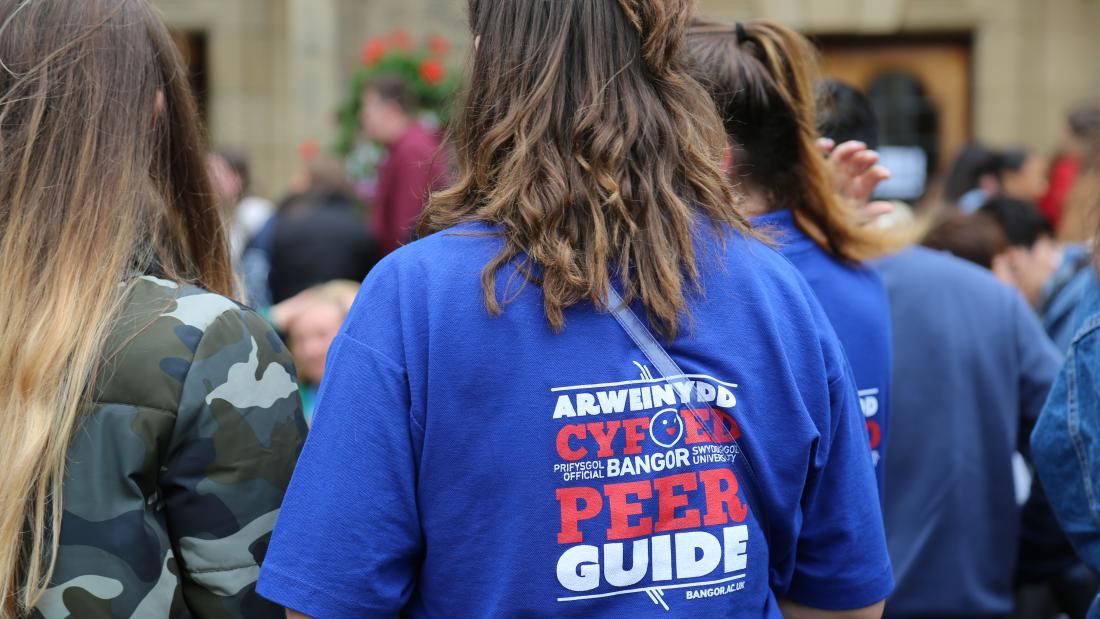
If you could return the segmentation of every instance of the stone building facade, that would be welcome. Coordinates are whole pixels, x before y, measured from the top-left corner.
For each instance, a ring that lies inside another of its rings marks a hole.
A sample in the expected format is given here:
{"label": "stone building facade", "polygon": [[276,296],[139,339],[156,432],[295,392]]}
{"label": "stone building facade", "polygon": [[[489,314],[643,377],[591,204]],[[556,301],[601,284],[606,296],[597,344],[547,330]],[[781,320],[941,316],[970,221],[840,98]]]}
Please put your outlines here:
{"label": "stone building facade", "polygon": [[[1100,95],[1100,69],[1092,60],[1100,56],[1100,0],[700,0],[700,13],[726,20],[768,17],[796,27],[821,41],[826,66],[858,80],[900,67],[920,77],[930,104],[938,111],[945,159],[964,140],[972,137],[998,144],[1022,144],[1046,150],[1057,142],[1065,109],[1081,99]],[[334,112],[344,93],[346,75],[356,64],[364,40],[398,27],[418,36],[437,33],[451,37],[462,50],[467,40],[463,0],[154,0],[201,72],[200,81],[213,144],[241,149],[252,158],[258,192],[275,197],[286,189],[295,168],[297,145],[307,137],[326,143],[334,135]]]}

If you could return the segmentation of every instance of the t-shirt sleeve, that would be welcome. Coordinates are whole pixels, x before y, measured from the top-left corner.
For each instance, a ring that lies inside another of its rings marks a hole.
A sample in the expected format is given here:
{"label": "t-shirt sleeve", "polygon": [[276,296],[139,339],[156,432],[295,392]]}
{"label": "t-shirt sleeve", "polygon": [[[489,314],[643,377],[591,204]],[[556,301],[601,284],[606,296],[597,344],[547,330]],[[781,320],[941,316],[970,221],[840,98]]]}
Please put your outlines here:
{"label": "t-shirt sleeve", "polygon": [[416,498],[417,470],[415,442],[420,435],[417,422],[411,416],[407,373],[391,345],[373,338],[368,342],[347,324],[371,322],[399,333],[396,308],[388,307],[385,299],[363,300],[377,290],[368,277],[351,316],[330,351],[311,431],[290,485],[260,578],[259,592],[272,601],[312,617],[395,617],[406,604],[413,590],[423,550]]}
{"label": "t-shirt sleeve", "polygon": [[823,339],[829,376],[829,412],[813,460],[809,478],[801,502],[801,530],[798,538],[794,571],[786,597],[805,606],[827,610],[848,610],[866,607],[885,599],[893,589],[893,578],[887,551],[881,510],[863,415],[859,407],[854,379],[838,343],[830,334]]}

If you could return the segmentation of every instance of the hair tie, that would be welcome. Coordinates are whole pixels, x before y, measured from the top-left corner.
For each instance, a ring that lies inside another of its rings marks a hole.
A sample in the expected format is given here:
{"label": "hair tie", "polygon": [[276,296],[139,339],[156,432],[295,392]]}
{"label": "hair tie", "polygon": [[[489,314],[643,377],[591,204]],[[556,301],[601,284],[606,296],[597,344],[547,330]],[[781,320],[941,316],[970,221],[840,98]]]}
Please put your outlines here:
{"label": "hair tie", "polygon": [[742,44],[749,40],[747,32],[743,23],[739,21],[735,25],[735,32],[738,46]]}

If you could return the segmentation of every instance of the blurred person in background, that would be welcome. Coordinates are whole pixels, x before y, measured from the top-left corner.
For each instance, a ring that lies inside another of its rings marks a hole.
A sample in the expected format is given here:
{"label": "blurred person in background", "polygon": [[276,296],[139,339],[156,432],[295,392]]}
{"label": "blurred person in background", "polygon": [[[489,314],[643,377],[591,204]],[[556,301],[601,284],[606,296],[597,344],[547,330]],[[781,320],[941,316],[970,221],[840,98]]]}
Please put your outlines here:
{"label": "blurred person in background", "polygon": [[380,258],[378,243],[363,222],[353,188],[347,178],[342,161],[335,157],[319,154],[309,161],[305,190],[287,197],[281,205],[271,231],[271,261],[268,279],[272,303],[280,303],[311,287],[335,280],[362,281]]}
{"label": "blurred person in background", "polygon": [[718,107],[730,143],[728,176],[744,197],[740,208],[779,242],[781,251],[808,281],[838,335],[854,372],[881,490],[882,474],[878,464],[887,446],[888,436],[891,349],[888,301],[880,276],[862,261],[888,253],[890,245],[882,232],[861,226],[852,208],[837,195],[829,167],[817,145],[815,98],[816,58],[809,42],[795,31],[765,19],[729,25],[696,20],[688,34],[688,46],[697,79],[707,87]]}
{"label": "blurred person in background", "polygon": [[999,189],[998,195],[1028,202],[1035,203],[1045,195],[1049,187],[1047,176],[1047,163],[1044,158],[1032,152],[1021,149],[1007,149],[997,153],[997,177]]}
{"label": "blurred person in background", "polygon": [[[991,270],[1001,282],[1020,291],[1038,312],[1044,327],[1059,351],[1067,351],[1075,328],[1072,318],[1075,309],[1093,277],[1088,251],[1073,245],[1063,250],[1056,246],[1050,224],[1030,202],[1006,197],[995,197],[974,214],[956,213],[926,236],[923,245],[945,250]],[[1093,579],[1076,559],[1038,484],[1030,482],[1031,491],[1023,508],[1018,575],[1017,617],[1043,617],[1066,611],[1070,617],[1084,617],[1095,588]],[[1027,475],[1018,475],[1018,483],[1027,483]]]}
{"label": "blurred person in background", "polygon": [[378,169],[377,189],[370,213],[371,226],[383,255],[412,240],[415,221],[423,209],[431,192],[445,185],[448,178],[448,159],[438,136],[420,123],[414,115],[417,104],[415,95],[402,77],[395,75],[382,75],[371,80],[365,87],[360,112],[361,124],[366,136],[382,145],[387,151]]}
{"label": "blurred person in background", "polygon": [[953,208],[957,208],[966,213],[974,212],[991,197],[1000,193],[1001,189],[998,176],[999,162],[997,154],[980,143],[972,142],[963,148],[953,162],[944,181],[943,192],[943,204]]}
{"label": "blurred person in background", "polygon": [[[474,46],[469,96],[457,122],[455,143],[461,172],[455,185],[434,197],[420,224],[421,238],[386,257],[369,275],[330,353],[309,441],[292,482],[260,581],[263,594],[293,610],[289,616],[584,617],[877,617],[892,586],[870,453],[850,368],[832,328],[802,276],[752,232],[719,166],[726,139],[713,104],[687,71],[682,41],[694,9],[692,0],[470,0]],[[690,459],[688,445],[719,448],[718,458]]]}
{"label": "blurred person in background", "polygon": [[[816,110],[820,136],[844,136],[843,142],[858,142],[873,149],[878,147],[878,126],[864,126],[862,119],[876,116],[871,103],[860,91],[850,84],[837,79],[825,78],[818,81],[816,85]],[[853,113],[845,113],[849,109]]]}
{"label": "blurred person in background", "polygon": [[921,244],[929,248],[948,252],[960,258],[979,265],[989,270],[993,269],[994,259],[1009,248],[1009,241],[1000,225],[988,215],[977,213],[970,214],[956,211],[949,213],[924,236]]}
{"label": "blurred person in background", "polygon": [[913,218],[912,207],[899,200],[872,200],[879,184],[891,178],[891,172],[879,163],[877,127],[868,128],[857,126],[833,126],[828,123],[843,123],[849,120],[837,111],[851,107],[863,108],[860,115],[874,117],[874,112],[866,98],[852,85],[836,79],[822,79],[816,85],[816,107],[818,111],[818,135],[844,135],[848,138],[840,144],[829,138],[819,137],[817,141],[818,148],[825,156],[831,172],[834,189],[856,212],[860,223],[877,227],[900,229],[906,227]]}
{"label": "blurred person in background", "polygon": [[230,151],[222,151],[207,154],[207,167],[214,190],[214,194],[226,219],[232,260],[238,271],[241,272],[241,261],[248,242],[258,233],[274,214],[275,210],[273,204],[268,200],[251,194],[251,178],[248,160],[243,154]]}
{"label": "blurred person in background", "polygon": [[1010,245],[995,259],[992,270],[1001,281],[1016,288],[1028,299],[1039,314],[1047,332],[1060,351],[1067,351],[1075,330],[1073,316],[1088,287],[1094,271],[1091,250],[1080,244],[1059,244],[1054,238],[1054,229],[1031,202],[1007,198],[994,198],[979,211],[997,222],[1006,235]]}
{"label": "blurred person in background", "polygon": [[974,214],[952,213],[924,237],[923,246],[943,250],[991,270],[1001,282],[1020,291],[1039,315],[1045,330],[1059,350],[1067,351],[1074,328],[1072,317],[1092,275],[1091,253],[1083,246],[1074,244],[1062,245],[1056,242],[1051,225],[1030,202],[1007,197],[994,197]]}
{"label": "blurred person in background", "polygon": [[1066,201],[1080,173],[1082,165],[1092,149],[1092,145],[1100,138],[1100,105],[1092,101],[1075,105],[1067,115],[1062,144],[1051,165],[1049,176],[1049,189],[1039,202],[1039,209],[1056,230],[1060,227]]}
{"label": "blurred person in background", "polygon": [[318,388],[322,381],[328,352],[344,320],[348,315],[359,289],[360,283],[356,281],[332,281],[306,290],[272,308],[271,317],[275,325],[285,334],[298,371],[299,385],[306,422],[311,423]]}
{"label": "blurred person in background", "polygon": [[1080,160],[1080,170],[1066,199],[1061,219],[1057,230],[1059,239],[1066,242],[1096,243],[1094,222],[1100,215],[1100,134],[1092,138]]}
{"label": "blurred person in background", "polygon": [[[1012,613],[1020,528],[1014,465],[1015,453],[1025,448],[1032,427],[1059,366],[1061,358],[1021,294],[999,283],[988,271],[950,255],[922,247],[913,247],[875,262],[888,291],[893,329],[893,376],[891,402],[891,445],[885,456],[885,518],[888,546],[898,585],[885,610],[888,617],[998,617]],[[822,109],[822,127],[864,127],[859,136],[879,125],[867,106],[853,105]],[[839,144],[850,139],[849,135],[837,133],[823,135]]]}
{"label": "blurred person in background", "polygon": [[255,594],[255,579],[305,432],[291,356],[264,320],[234,302],[230,253],[206,171],[196,109],[180,55],[158,13],[146,0],[0,0],[0,259],[0,455],[0,617],[281,617],[282,611]]}
{"label": "blurred person in background", "polygon": [[996,223],[1005,235],[1008,243],[993,259],[991,270],[1000,281],[1018,290],[1033,307],[1039,308],[1042,291],[1059,266],[1060,253],[1054,240],[1052,227],[1042,216],[1032,202],[1006,196],[993,197],[979,209],[978,213]]}

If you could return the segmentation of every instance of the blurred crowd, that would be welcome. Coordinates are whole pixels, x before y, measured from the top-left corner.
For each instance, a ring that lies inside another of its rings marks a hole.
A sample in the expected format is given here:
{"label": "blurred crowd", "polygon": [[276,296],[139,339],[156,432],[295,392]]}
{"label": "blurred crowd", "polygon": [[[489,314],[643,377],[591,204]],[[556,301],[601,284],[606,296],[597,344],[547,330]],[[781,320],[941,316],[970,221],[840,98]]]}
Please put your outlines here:
{"label": "blurred crowd", "polygon": [[385,153],[372,184],[376,189],[367,200],[360,194],[341,157],[312,148],[300,148],[299,165],[290,193],[275,203],[251,193],[248,159],[239,152],[219,151],[210,153],[206,162],[219,205],[227,222],[233,263],[247,300],[278,328],[293,352],[299,373],[307,421],[312,415],[313,397],[322,378],[327,351],[356,295],[358,285],[382,257],[413,239],[415,223],[431,192],[448,183],[450,161],[440,129],[426,126],[417,115],[419,103],[411,85],[398,75],[380,75],[363,89],[360,117],[363,138],[383,146]]}
{"label": "blurred crowd", "polygon": [[[875,261],[889,294],[893,335],[893,385],[861,391],[876,460],[885,458],[883,481],[886,525],[898,587],[889,608],[895,616],[997,616],[1009,605],[1017,617],[1084,617],[1097,588],[1097,576],[1079,561],[1056,520],[1035,475],[1028,442],[1047,393],[1082,321],[1077,311],[1087,291],[1096,284],[1092,223],[1100,206],[1100,103],[1082,103],[1068,112],[1059,148],[1050,154],[1023,147],[999,149],[980,142],[969,143],[917,201],[877,200],[875,187],[893,174],[878,161],[878,118],[863,94],[848,84],[825,79],[815,86],[820,151],[841,194],[857,207],[868,229],[884,230],[895,251],[912,242],[945,254],[909,249]],[[416,96],[399,75],[384,75],[365,86],[360,121],[364,137],[385,148],[373,196],[359,196],[339,157],[304,149],[292,192],[274,204],[251,194],[247,160],[236,152],[211,153],[207,165],[230,230],[234,265],[250,301],[284,336],[294,356],[307,420],[311,418],[328,351],[356,296],[359,283],[382,257],[414,239],[415,223],[433,191],[445,185],[452,172],[443,130],[425,127],[418,119]],[[891,436],[925,437],[886,444],[874,412],[890,398]],[[764,126],[758,136],[732,135],[735,144],[768,143],[776,128]],[[1008,287],[1017,290],[1032,316],[1015,314]],[[988,279],[942,256],[949,254],[989,272]],[[839,303],[860,304],[859,293],[846,288]],[[860,362],[848,351],[858,375]]]}

